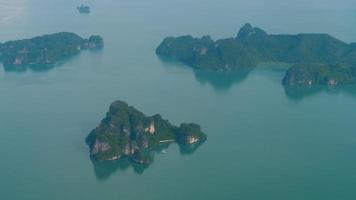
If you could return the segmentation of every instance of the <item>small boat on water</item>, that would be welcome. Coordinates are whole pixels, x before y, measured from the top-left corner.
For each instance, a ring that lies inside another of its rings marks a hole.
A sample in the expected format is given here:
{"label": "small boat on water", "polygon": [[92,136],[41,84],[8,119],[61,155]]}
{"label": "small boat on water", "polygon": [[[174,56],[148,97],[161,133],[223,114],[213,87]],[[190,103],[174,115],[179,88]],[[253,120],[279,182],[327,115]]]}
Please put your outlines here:
{"label": "small boat on water", "polygon": [[164,150],[161,151],[162,154],[166,154],[167,152]]}
{"label": "small boat on water", "polygon": [[86,14],[90,13],[90,7],[88,6],[86,6],[82,4],[81,5],[77,7],[77,11],[78,9],[79,13]]}

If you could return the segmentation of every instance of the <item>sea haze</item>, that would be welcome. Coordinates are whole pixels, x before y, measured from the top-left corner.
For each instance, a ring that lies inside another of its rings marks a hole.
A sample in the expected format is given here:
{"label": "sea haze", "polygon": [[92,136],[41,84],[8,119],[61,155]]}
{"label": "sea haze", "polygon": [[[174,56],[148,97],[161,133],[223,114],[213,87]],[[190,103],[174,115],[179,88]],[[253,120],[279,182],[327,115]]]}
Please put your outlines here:
{"label": "sea haze", "polygon": [[[99,0],[92,1],[66,0],[30,0],[24,1],[0,0],[0,42],[62,31],[74,32],[85,38],[98,34],[105,39],[105,48],[98,52],[83,52],[51,70],[38,72],[28,71],[20,73],[7,72],[0,68],[0,150],[3,154],[0,164],[0,199],[23,200],[103,199],[108,200],[126,199],[179,200],[185,199],[304,200],[352,200],[356,199],[356,135],[355,131],[356,109],[356,87],[350,86],[302,91],[288,91],[280,84],[285,72],[282,66],[261,67],[247,75],[195,71],[185,65],[161,61],[155,54],[155,49],[164,37],[190,34],[194,36],[211,35],[214,39],[234,37],[241,26],[248,22],[265,30],[269,33],[328,33],[346,42],[356,42],[356,1],[304,0],[239,1],[235,0]],[[192,154],[181,153],[178,146],[172,145],[166,150],[167,154],[157,153],[154,162],[147,168],[138,170],[123,161],[106,164],[94,163],[90,160],[85,138],[104,116],[111,102],[118,99],[125,101],[148,115],[159,113],[174,124],[193,122],[200,124],[209,139]],[[83,2],[91,7],[91,14],[80,15],[75,8]]]}

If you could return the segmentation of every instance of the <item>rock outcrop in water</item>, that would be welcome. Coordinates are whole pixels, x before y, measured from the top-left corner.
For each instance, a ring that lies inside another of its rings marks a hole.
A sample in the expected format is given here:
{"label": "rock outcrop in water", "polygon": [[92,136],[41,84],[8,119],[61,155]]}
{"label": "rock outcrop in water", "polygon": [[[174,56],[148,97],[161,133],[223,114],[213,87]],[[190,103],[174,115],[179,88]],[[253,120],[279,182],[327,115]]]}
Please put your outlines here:
{"label": "rock outcrop in water", "polygon": [[84,14],[89,14],[90,12],[90,7],[88,6],[86,6],[82,4],[83,5],[78,6],[77,9],[79,12],[79,13]]}
{"label": "rock outcrop in water", "polygon": [[49,67],[66,58],[68,58],[77,54],[84,49],[102,49],[104,45],[102,37],[98,36],[92,36],[88,39],[84,39],[76,34],[67,32],[58,33],[36,37],[29,39],[11,41],[0,44],[0,60],[7,70],[21,71],[29,68],[34,69],[44,67]]}
{"label": "rock outcrop in water", "polygon": [[201,130],[200,126],[192,123],[188,124],[182,124],[178,127],[172,125],[169,121],[165,120],[159,115],[147,116],[133,107],[121,101],[116,101],[110,105],[109,111],[98,127],[91,132],[86,139],[86,141],[90,148],[90,155],[96,160],[102,161],[105,160],[116,160],[125,157],[136,163],[147,165],[151,163],[153,159],[153,151],[161,144],[175,142],[181,145],[186,145],[186,146],[198,144],[204,142],[207,137]]}
{"label": "rock outcrop in water", "polygon": [[356,47],[355,43],[348,44],[333,37],[327,34],[303,34],[289,35],[283,34],[277,35],[269,34],[259,28],[253,27],[249,24],[245,24],[239,31],[236,37],[214,41],[208,35],[201,38],[193,38],[192,36],[166,37],[156,50],[156,52],[161,58],[175,60],[186,64],[196,69],[200,69],[218,71],[231,71],[245,69],[252,69],[261,63],[272,62],[286,63],[295,64],[287,73],[283,83],[286,85],[296,83],[292,77],[297,77],[301,85],[304,79],[309,84],[310,77],[306,77],[312,72],[316,77],[311,80],[313,84],[332,84],[334,79],[323,81],[326,77],[332,77],[336,76],[335,81],[340,84],[349,83],[354,83],[349,76],[355,76],[350,72],[356,64]]}

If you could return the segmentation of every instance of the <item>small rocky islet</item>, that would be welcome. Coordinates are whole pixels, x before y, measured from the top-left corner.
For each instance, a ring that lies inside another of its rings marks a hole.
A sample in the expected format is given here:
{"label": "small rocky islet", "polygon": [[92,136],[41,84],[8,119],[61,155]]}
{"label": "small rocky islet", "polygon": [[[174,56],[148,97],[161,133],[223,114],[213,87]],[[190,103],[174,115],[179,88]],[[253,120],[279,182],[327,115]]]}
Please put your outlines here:
{"label": "small rocky islet", "polygon": [[287,71],[282,82],[284,86],[328,85],[347,84],[356,84],[356,43],[348,44],[327,34],[298,34],[294,35],[280,34],[269,34],[263,30],[246,23],[239,31],[236,37],[213,41],[210,36],[204,36],[200,38],[195,38],[189,35],[177,37],[166,37],[156,50],[156,54],[161,58],[179,61],[199,70],[224,71],[236,71],[244,69],[251,70],[261,63],[288,63],[293,65]]}
{"label": "small rocky islet", "polygon": [[81,5],[77,7],[78,12],[81,14],[89,14],[90,12],[90,7],[82,4]]}
{"label": "small rocky islet", "polygon": [[86,143],[89,145],[91,157],[96,161],[100,161],[117,160],[123,158],[127,158],[133,162],[144,165],[149,165],[153,160],[153,152],[162,145],[175,142],[182,146],[194,146],[203,143],[207,138],[206,134],[201,131],[201,127],[199,125],[192,123],[182,123],[179,127],[172,125],[169,121],[164,119],[158,114],[151,116],[147,116],[135,108],[122,101],[116,101],[111,104],[106,116],[97,127],[86,137]]}
{"label": "small rocky islet", "polygon": [[36,37],[29,39],[11,41],[0,43],[0,62],[2,62],[6,70],[11,71],[26,71],[28,68],[33,69],[48,68],[52,67],[61,60],[71,57],[86,49],[93,50],[102,49],[104,45],[103,38],[100,36],[90,36],[87,40],[74,33],[66,32],[60,32]]}

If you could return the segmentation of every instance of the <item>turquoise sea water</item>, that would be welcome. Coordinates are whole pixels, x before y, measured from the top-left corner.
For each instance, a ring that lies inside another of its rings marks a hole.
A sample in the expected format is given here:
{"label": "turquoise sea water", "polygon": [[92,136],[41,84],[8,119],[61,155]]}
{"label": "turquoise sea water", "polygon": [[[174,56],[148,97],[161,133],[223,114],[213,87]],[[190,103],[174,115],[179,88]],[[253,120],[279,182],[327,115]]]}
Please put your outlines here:
{"label": "turquoise sea water", "polygon": [[[208,0],[90,0],[82,1],[91,6],[92,12],[88,15],[79,15],[75,8],[82,0],[0,0],[0,7],[0,37],[0,41],[23,38],[61,31],[75,32],[84,37],[94,34],[101,34],[105,40],[105,49],[100,52],[84,52],[52,70],[39,72],[10,73],[0,69],[0,151],[2,155],[0,162],[0,199],[23,200],[103,199],[107,200],[166,199],[182,199],[305,200],[354,200],[356,196],[356,134],[355,130],[356,110],[356,87],[347,87],[306,91],[285,91],[280,82],[283,76],[283,70],[258,69],[247,75],[197,72],[181,64],[162,62],[153,51],[165,36],[189,34],[196,36],[210,34],[215,39],[235,36],[238,30],[246,21],[273,33],[326,32],[348,42],[356,41],[356,2],[351,0],[332,1],[320,0],[307,1],[275,0],[268,1]],[[156,154],[154,163],[142,171],[133,168],[123,161],[106,164],[91,163],[84,139],[104,116],[110,103],[118,98],[128,102],[149,115],[159,113],[174,123],[189,122],[199,123],[208,135],[209,139],[192,154],[181,154],[177,145],[171,145],[167,150],[167,154]]]}

